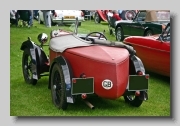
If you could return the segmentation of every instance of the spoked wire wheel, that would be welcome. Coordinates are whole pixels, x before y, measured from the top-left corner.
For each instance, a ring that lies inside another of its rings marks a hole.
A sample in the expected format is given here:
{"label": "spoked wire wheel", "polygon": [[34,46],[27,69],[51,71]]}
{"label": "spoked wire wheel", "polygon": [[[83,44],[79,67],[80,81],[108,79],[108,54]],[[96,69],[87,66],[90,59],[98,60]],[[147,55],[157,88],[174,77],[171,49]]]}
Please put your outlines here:
{"label": "spoked wire wheel", "polygon": [[51,80],[51,92],[53,104],[59,109],[61,109],[66,110],[67,108],[68,103],[67,105],[66,94],[66,86],[63,73],[62,69],[57,63],[55,64],[54,65],[52,69]]}
{"label": "spoked wire wheel", "polygon": [[33,79],[33,74],[32,70],[37,68],[36,67],[36,66],[33,62],[32,58],[30,54],[30,50],[26,48],[23,53],[22,62],[22,67],[24,79],[26,83],[36,85],[37,81],[36,79]]}
{"label": "spoked wire wheel", "polygon": [[96,11],[94,19],[95,23],[100,23],[101,21],[101,19],[98,13]]}
{"label": "spoked wire wheel", "polygon": [[131,20],[135,17],[136,13],[134,11],[130,10],[129,10],[125,12],[125,19],[127,20]]}
{"label": "spoked wire wheel", "polygon": [[123,41],[124,37],[124,35],[123,31],[121,27],[118,27],[116,30],[116,40],[119,41]]}

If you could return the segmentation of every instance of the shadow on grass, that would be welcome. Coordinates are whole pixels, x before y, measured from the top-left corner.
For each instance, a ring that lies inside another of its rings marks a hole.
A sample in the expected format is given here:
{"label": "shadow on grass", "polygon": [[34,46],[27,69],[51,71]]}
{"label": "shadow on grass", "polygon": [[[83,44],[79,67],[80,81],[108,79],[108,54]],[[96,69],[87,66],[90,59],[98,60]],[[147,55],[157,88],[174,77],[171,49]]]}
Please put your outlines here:
{"label": "shadow on grass", "polygon": [[145,72],[150,75],[150,79],[152,77],[162,81],[167,82],[170,84],[170,77],[164,76],[153,72],[147,71]]}

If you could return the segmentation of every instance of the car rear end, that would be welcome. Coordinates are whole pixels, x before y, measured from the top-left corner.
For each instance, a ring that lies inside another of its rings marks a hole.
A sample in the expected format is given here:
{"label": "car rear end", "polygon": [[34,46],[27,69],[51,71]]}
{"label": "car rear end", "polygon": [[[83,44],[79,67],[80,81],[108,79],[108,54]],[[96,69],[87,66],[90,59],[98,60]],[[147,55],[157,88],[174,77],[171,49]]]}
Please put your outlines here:
{"label": "car rear end", "polygon": [[[83,81],[82,74],[86,79],[88,78],[92,78],[92,82],[91,84],[83,83],[85,84],[80,83],[78,88],[78,84],[77,82],[72,80],[72,88],[74,84],[75,86],[76,84],[76,89],[80,89],[79,90],[75,90],[76,93],[72,95],[81,94],[92,94],[94,93],[101,97],[109,99],[116,99],[123,95],[131,90],[134,94],[136,90],[143,90],[143,88],[147,88],[148,83],[145,78],[144,75],[138,79],[139,75],[133,75],[133,77],[129,74],[135,72],[134,67],[132,63],[132,68],[130,69],[130,60],[128,51],[125,49],[115,48],[104,46],[89,46],[91,47],[86,47],[74,48],[66,50],[64,53],[60,53],[58,54],[54,52],[50,52],[52,57],[52,55],[63,55],[67,60],[72,68],[73,74],[75,80],[79,80],[81,78]],[[135,80],[144,80],[145,83],[137,81],[137,83],[133,82],[132,79]],[[95,54],[94,55],[94,50],[96,50]],[[134,85],[138,83],[140,84],[136,85]],[[141,78],[143,77],[144,79]],[[87,90],[90,89],[92,90]]]}
{"label": "car rear end", "polygon": [[81,22],[84,20],[84,15],[82,11],[78,10],[55,10],[54,15],[52,15],[52,21],[56,23],[62,23],[60,22],[64,23],[71,24],[75,22],[77,17],[80,23]]}

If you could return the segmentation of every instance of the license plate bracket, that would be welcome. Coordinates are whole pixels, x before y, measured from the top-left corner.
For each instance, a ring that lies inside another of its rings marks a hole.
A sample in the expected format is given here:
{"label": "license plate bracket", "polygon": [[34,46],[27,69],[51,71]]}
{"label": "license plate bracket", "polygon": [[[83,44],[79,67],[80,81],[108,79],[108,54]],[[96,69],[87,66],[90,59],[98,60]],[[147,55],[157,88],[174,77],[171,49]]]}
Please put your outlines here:
{"label": "license plate bracket", "polygon": [[93,94],[94,92],[94,78],[72,78],[72,88],[71,92],[72,90],[72,95],[81,94]]}
{"label": "license plate bracket", "polygon": [[149,75],[147,74],[145,75],[140,75],[142,76],[136,75],[130,75],[129,78],[128,90],[131,91],[135,91],[140,90],[138,91],[144,90],[148,90],[148,85]]}

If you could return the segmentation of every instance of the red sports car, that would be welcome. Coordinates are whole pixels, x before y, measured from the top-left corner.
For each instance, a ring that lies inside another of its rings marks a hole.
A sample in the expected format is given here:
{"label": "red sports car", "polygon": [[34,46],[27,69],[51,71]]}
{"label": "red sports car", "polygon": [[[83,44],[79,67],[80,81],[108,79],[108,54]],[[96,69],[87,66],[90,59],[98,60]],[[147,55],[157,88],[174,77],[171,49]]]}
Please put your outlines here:
{"label": "red sports car", "polygon": [[124,41],[124,43],[132,46],[136,51],[137,56],[142,60],[144,65],[147,71],[148,70],[159,74],[170,77],[170,23],[168,23],[168,24],[164,30],[160,35],[156,35],[144,37],[140,36],[133,36],[127,37]]}

